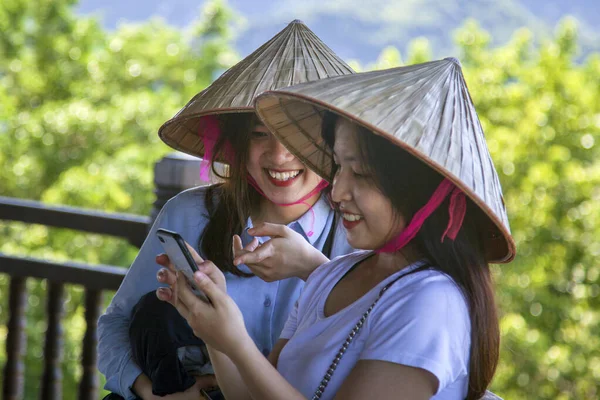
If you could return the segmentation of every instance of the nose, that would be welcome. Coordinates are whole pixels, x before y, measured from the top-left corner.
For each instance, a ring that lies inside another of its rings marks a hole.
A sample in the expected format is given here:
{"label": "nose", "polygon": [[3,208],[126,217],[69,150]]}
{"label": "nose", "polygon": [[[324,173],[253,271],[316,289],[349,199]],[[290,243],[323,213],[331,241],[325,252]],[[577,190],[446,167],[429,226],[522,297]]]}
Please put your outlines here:
{"label": "nose", "polygon": [[284,164],[294,160],[294,155],[287,150],[273,135],[270,139],[269,153],[269,157],[270,161],[276,165],[284,165]]}
{"label": "nose", "polygon": [[340,203],[344,201],[350,201],[351,199],[350,187],[347,174],[344,171],[338,170],[333,180],[332,190],[331,195],[333,202]]}

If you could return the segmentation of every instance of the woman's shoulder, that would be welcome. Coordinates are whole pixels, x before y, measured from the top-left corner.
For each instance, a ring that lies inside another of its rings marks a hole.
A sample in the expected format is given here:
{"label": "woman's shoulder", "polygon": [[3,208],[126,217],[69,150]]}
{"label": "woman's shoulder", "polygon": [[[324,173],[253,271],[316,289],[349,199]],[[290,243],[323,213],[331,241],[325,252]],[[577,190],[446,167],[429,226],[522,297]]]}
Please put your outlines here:
{"label": "woman's shoulder", "polygon": [[378,309],[388,311],[379,313],[381,318],[389,317],[389,312],[401,314],[405,318],[412,320],[423,319],[435,324],[448,323],[452,325],[460,325],[468,329],[469,323],[469,311],[467,302],[463,291],[453,278],[441,271],[434,268],[430,268],[405,275],[392,284],[382,297]]}
{"label": "woman's shoulder", "polygon": [[[210,218],[210,215],[207,206],[206,199],[208,194],[218,191],[218,187],[212,186],[203,186],[185,190],[168,200],[162,208],[155,222],[156,227],[174,230],[183,229],[195,231],[204,226]],[[218,201],[217,195],[213,194],[214,201]]]}
{"label": "woman's shoulder", "polygon": [[365,346],[361,354],[361,359],[379,360],[424,369],[435,375],[442,390],[459,379],[466,379],[468,372],[471,331],[470,317],[467,304],[461,290],[451,277],[438,270],[428,269],[412,273],[401,278],[385,291],[365,322],[366,339]]}
{"label": "woman's shoulder", "polygon": [[428,300],[436,301],[444,299],[461,304],[466,304],[464,295],[462,290],[452,277],[445,273],[434,267],[429,267],[406,275],[398,280],[390,289],[391,294],[397,296],[410,296],[413,302]]}
{"label": "woman's shoulder", "polygon": [[181,192],[168,200],[163,208],[167,212],[177,212],[183,209],[183,210],[191,208],[195,210],[202,209],[206,209],[207,205],[206,201],[208,193],[212,193],[213,201],[218,201],[219,189],[219,185],[209,185],[205,186],[201,186],[188,189]]}

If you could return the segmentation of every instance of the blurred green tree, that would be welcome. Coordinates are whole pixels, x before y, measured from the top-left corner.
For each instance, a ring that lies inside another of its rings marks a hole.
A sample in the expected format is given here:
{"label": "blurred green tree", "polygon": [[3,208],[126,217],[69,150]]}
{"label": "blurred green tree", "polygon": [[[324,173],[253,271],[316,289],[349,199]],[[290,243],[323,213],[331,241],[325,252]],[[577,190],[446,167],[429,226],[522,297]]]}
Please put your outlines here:
{"label": "blurred green tree", "polygon": [[[494,267],[500,308],[503,345],[500,365],[492,389],[507,399],[592,399],[600,397],[597,383],[600,378],[600,262],[600,123],[600,56],[596,54],[577,64],[577,28],[574,20],[566,19],[558,26],[554,37],[535,48],[531,32],[519,29],[507,45],[491,49],[489,34],[481,30],[475,21],[467,22],[455,35],[466,78],[486,134],[489,148],[500,174],[518,253],[515,263]],[[169,150],[157,140],[157,128],[228,65],[236,60],[229,46],[228,22],[232,16],[221,1],[209,1],[194,25],[183,32],[172,28],[157,19],[140,25],[123,25],[114,33],[104,32],[94,19],[73,17],[73,0],[3,0],[0,9],[0,129],[0,194],[105,210],[148,214],[153,199],[151,177],[153,163]],[[1,252],[55,259],[74,259],[86,262],[129,265],[137,250],[119,241],[91,235],[84,236],[45,227],[0,223]],[[44,283],[30,281],[26,398],[36,398],[41,371]],[[80,288],[72,288],[68,291],[65,327],[64,398],[75,398],[80,340],[83,332]],[[424,37],[411,41],[406,57],[393,48],[386,48],[376,62],[365,69],[384,68],[430,60],[432,48]],[[0,307],[6,309],[7,278],[0,275]],[[4,331],[0,330],[0,362],[4,360]],[[0,326],[6,323],[6,313],[1,313]]]}
{"label": "blurred green tree", "polygon": [[[578,54],[576,21],[567,17],[557,27],[554,38],[534,47],[532,33],[525,29],[516,31],[508,44],[490,49],[490,36],[474,21],[467,22],[455,35],[466,79],[484,129],[489,148],[500,175],[512,229],[519,254],[512,264],[494,267],[501,318],[502,338],[501,360],[492,389],[506,399],[595,399],[599,398],[600,361],[600,145],[600,68],[600,54],[593,54],[577,65],[574,61]],[[420,62],[429,59],[427,40],[420,39],[411,44],[406,63]],[[368,68],[386,68],[400,64],[400,53],[387,48],[376,63]]]}
{"label": "blurred green tree", "polygon": [[599,397],[598,384],[600,376],[600,288],[598,280],[600,269],[600,148],[595,142],[600,140],[600,56],[596,53],[579,65],[573,61],[577,54],[577,26],[573,19],[564,19],[557,28],[554,40],[547,41],[538,48],[532,48],[532,35],[526,30],[517,31],[506,46],[492,50],[487,47],[488,35],[471,22],[458,32],[456,38],[462,50],[466,76],[486,133],[491,152],[500,173],[519,256],[513,264],[496,268],[497,291],[502,312],[503,353],[494,387],[507,398],[570,399],[593,399]]}
{"label": "blurred green tree", "polygon": [[[213,78],[235,62],[237,57],[229,45],[232,14],[223,0],[207,1],[194,23],[184,31],[168,26],[160,18],[141,24],[122,25],[114,32],[105,32],[94,18],[75,17],[73,8],[77,0],[5,0],[0,5],[0,159],[0,195],[33,199],[53,203],[148,215],[153,201],[152,170],[154,163],[171,150],[158,139],[157,129],[196,93],[210,83]],[[28,225],[0,222],[0,232],[5,239],[0,242],[0,251],[56,260],[73,259],[90,263],[129,265],[137,250],[121,241],[93,235],[83,236],[68,231]],[[45,283],[29,280],[29,306],[27,314],[26,399],[37,398],[42,366],[43,333],[45,325]],[[75,398],[80,370],[78,363],[84,324],[82,313],[82,292],[80,288],[69,288],[66,300],[65,337],[65,356],[63,366],[64,398]],[[7,310],[7,276],[0,276],[0,308]],[[4,361],[5,330],[0,333],[0,361]],[[6,324],[6,313],[1,313],[0,324]]]}

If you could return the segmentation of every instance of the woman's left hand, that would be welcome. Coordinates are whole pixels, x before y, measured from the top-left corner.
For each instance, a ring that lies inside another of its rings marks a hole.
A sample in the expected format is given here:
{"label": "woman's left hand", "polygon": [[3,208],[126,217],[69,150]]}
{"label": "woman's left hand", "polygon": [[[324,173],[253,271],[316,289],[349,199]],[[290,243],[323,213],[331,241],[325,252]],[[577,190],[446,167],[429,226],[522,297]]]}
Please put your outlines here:
{"label": "woman's left hand", "polygon": [[[248,230],[249,234],[256,237],[244,249],[240,236],[234,235],[233,242],[234,265],[246,264],[252,272],[266,282],[271,282],[293,277],[297,277],[307,281],[309,275],[319,266],[329,261],[327,257],[314,247],[300,234],[285,225],[268,223],[261,223]],[[258,245],[257,236],[268,236],[271,238],[262,245]]]}
{"label": "woman's left hand", "polygon": [[211,261],[204,261],[198,264],[199,270],[194,273],[195,285],[210,299],[210,304],[202,300],[193,292],[184,275],[177,272],[166,256],[162,256],[157,262],[166,267],[160,270],[158,276],[159,282],[168,284],[169,288],[158,288],[157,293],[158,298],[173,305],[187,321],[196,336],[200,337],[210,347],[227,355],[232,354],[241,346],[246,346],[246,341],[251,340],[247,333],[241,312],[231,297],[227,295],[225,287],[225,279],[221,271]]}

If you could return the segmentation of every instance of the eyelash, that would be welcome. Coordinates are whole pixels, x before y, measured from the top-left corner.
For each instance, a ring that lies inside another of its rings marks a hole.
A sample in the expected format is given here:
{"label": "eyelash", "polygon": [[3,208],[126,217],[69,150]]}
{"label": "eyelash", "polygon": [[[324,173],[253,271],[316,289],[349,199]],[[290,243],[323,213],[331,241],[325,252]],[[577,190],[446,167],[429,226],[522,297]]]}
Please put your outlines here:
{"label": "eyelash", "polygon": [[[359,173],[353,170],[352,172],[355,177],[360,178],[367,178],[370,176],[367,174]],[[334,165],[335,175],[336,175],[339,173],[340,169],[340,165],[334,161]]]}
{"label": "eyelash", "polygon": [[263,138],[268,137],[269,134],[265,132],[257,131],[252,131],[251,133],[251,137],[254,138],[258,139],[259,138]]}

